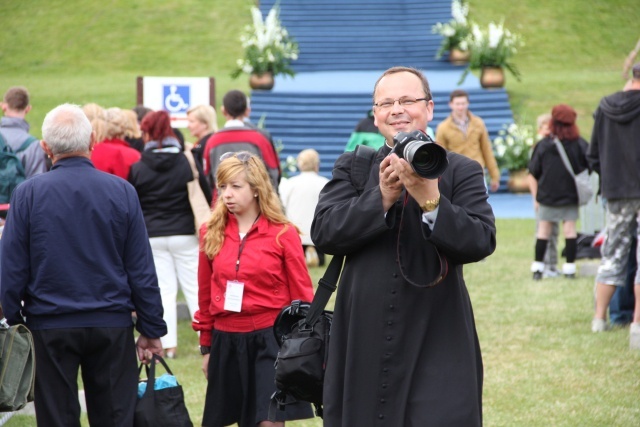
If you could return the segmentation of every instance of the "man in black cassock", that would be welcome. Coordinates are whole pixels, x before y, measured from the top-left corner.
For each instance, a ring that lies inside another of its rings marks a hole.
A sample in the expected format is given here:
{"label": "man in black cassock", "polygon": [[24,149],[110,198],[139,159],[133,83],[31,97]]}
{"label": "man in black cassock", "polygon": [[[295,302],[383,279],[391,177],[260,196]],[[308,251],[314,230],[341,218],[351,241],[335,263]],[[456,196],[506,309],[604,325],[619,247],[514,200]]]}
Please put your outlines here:
{"label": "man in black cassock", "polygon": [[[364,190],[360,195],[350,180],[352,153],[345,153],[335,163],[332,179],[321,192],[311,232],[316,247],[329,254],[346,255],[345,265],[338,288],[324,388],[324,426],[360,427],[383,426],[403,427],[444,426],[469,427],[482,426],[482,399],[483,365],[471,304],[463,276],[463,264],[483,260],[496,249],[496,233],[493,211],[488,203],[482,168],[477,162],[447,151],[449,166],[439,179],[420,178],[406,160],[390,153],[397,132],[425,131],[433,115],[434,105],[427,80],[419,70],[403,67],[394,67],[386,71],[375,84],[373,97],[375,122],[387,143],[378,151]],[[444,272],[444,280],[432,286]]]}

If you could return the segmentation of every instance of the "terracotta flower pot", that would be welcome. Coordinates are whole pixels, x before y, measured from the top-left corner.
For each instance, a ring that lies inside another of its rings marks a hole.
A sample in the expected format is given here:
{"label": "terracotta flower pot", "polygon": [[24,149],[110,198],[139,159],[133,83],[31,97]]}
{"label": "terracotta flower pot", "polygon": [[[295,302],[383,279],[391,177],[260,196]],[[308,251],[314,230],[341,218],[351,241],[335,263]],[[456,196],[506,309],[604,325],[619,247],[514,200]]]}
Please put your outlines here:
{"label": "terracotta flower pot", "polygon": [[452,48],[449,53],[449,60],[452,64],[457,65],[462,65],[466,64],[469,60],[470,56],[470,51],[463,51],[456,48]]}
{"label": "terracotta flower pot", "polygon": [[483,67],[481,72],[480,83],[483,88],[499,88],[504,86],[505,82],[505,77],[504,70],[500,67]]}
{"label": "terracotta flower pot", "polygon": [[511,192],[518,193],[523,193],[530,192],[529,185],[527,178],[528,174],[528,169],[520,169],[522,170],[509,171],[509,178],[507,183],[507,187]]}
{"label": "terracotta flower pot", "polygon": [[266,72],[262,74],[250,74],[249,84],[252,89],[259,90],[271,90],[274,86],[274,77],[272,72]]}

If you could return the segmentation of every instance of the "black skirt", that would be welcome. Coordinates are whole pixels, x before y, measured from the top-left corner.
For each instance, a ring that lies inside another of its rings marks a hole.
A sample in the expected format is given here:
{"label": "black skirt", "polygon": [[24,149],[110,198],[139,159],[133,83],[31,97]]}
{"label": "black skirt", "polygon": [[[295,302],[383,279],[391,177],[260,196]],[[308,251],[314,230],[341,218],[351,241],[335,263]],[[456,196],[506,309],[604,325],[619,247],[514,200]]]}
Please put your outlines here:
{"label": "black skirt", "polygon": [[[254,427],[259,423],[268,419],[268,413],[271,396],[276,390],[274,381],[275,371],[274,365],[279,348],[271,328],[247,333],[231,333],[212,330],[212,345],[208,369],[208,381],[202,425],[206,427],[220,427],[238,423],[238,427]],[[295,404],[287,405],[284,411],[276,411],[276,421],[282,421],[313,418],[313,412],[309,403],[301,402]]]}

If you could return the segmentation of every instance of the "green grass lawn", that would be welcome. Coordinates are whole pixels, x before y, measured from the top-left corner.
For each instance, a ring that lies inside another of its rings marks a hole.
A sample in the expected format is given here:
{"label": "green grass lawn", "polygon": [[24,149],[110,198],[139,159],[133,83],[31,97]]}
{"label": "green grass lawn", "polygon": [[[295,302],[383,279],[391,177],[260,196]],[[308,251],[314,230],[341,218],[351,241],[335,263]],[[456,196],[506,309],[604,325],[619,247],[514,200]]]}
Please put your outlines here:
{"label": "green grass lawn", "polygon": [[[538,427],[559,426],[627,427],[639,425],[640,409],[637,399],[640,392],[640,378],[637,371],[640,360],[640,352],[628,350],[628,329],[617,329],[603,334],[592,334],[590,328],[593,305],[593,277],[582,277],[572,280],[561,278],[533,282],[529,268],[533,253],[534,220],[497,220],[498,243],[496,252],[483,262],[465,266],[465,276],[473,304],[485,367],[484,402],[484,419],[486,427]],[[190,322],[181,320],[179,334],[180,357],[168,362],[184,389],[187,405],[195,425],[199,425],[203,411],[206,382],[202,374],[196,334],[192,331]],[[13,417],[6,425],[12,427],[35,426],[34,417]],[[321,419],[293,422],[286,425],[295,427],[321,427]],[[315,284],[324,271],[315,267],[311,272]]]}

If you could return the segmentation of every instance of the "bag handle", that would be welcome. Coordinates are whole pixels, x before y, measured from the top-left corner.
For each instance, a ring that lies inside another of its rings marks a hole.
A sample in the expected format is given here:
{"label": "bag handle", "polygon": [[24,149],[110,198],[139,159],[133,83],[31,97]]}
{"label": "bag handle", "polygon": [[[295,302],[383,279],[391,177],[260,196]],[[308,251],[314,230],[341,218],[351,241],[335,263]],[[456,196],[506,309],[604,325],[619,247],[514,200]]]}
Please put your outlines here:
{"label": "bag handle", "polygon": [[340,256],[334,255],[327,268],[323,277],[319,280],[317,289],[312,302],[305,318],[304,323],[308,326],[314,325],[324,310],[332,294],[337,287],[337,283],[343,266],[344,256]]}
{"label": "bag handle", "polygon": [[564,148],[560,142],[557,137],[555,137],[553,142],[554,142],[558,150],[563,162],[565,167],[570,174],[575,180],[575,174],[569,160],[565,150],[564,149]]}
{"label": "bag handle", "polygon": [[155,370],[157,362],[160,362],[169,374],[173,376],[173,373],[163,358],[159,355],[153,354],[150,366],[145,364],[141,363],[139,369],[139,377],[141,373],[144,365],[146,371],[147,377],[147,386],[146,390],[154,390],[155,384]]}
{"label": "bag handle", "polygon": [[1,303],[0,305],[0,328],[9,329],[10,327],[10,326],[7,321],[2,308]]}
{"label": "bag handle", "polygon": [[198,180],[199,178],[199,174],[196,167],[194,158],[192,152],[188,150],[184,151],[183,152],[184,156],[186,157],[190,165],[193,176],[193,180]]}

